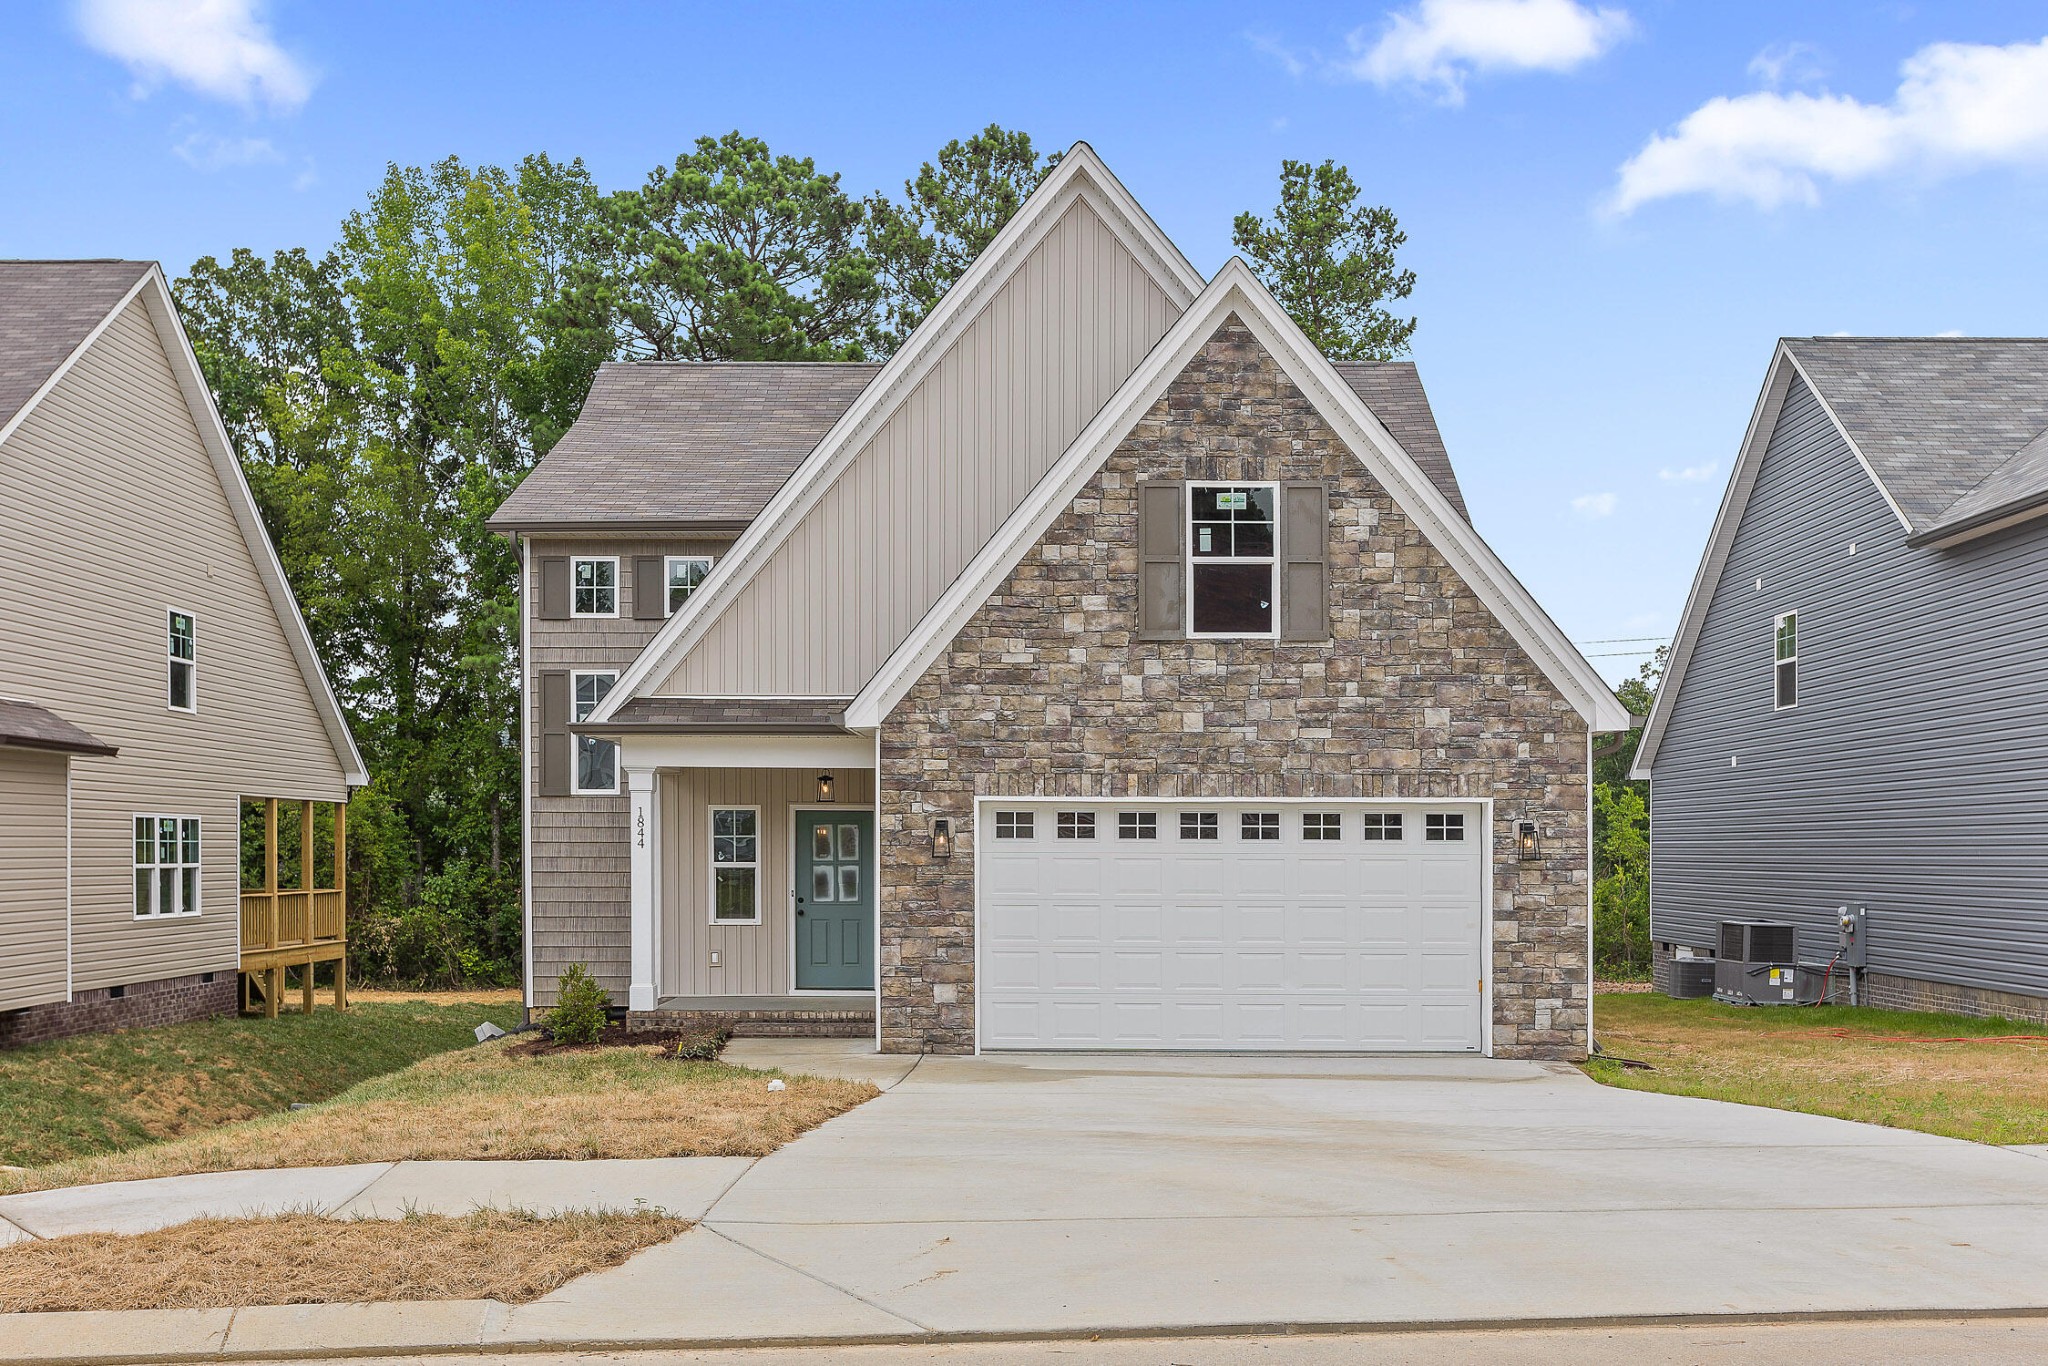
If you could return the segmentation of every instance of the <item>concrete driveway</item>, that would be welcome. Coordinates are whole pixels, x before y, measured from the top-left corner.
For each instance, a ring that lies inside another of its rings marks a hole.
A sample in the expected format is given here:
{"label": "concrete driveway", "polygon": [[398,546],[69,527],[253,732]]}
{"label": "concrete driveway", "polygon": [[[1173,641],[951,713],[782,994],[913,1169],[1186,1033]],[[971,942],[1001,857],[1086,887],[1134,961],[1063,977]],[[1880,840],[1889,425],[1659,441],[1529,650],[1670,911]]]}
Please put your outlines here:
{"label": "concrete driveway", "polygon": [[1412,1323],[2013,1308],[2048,1306],[2048,1158],[1805,1115],[1604,1089],[1569,1067],[1479,1060],[1052,1057],[880,1059],[842,1043],[739,1040],[727,1056],[749,1065],[877,1077],[887,1093],[753,1165],[684,1239],[509,1313],[500,1341],[641,1322],[646,1336],[732,1339]]}

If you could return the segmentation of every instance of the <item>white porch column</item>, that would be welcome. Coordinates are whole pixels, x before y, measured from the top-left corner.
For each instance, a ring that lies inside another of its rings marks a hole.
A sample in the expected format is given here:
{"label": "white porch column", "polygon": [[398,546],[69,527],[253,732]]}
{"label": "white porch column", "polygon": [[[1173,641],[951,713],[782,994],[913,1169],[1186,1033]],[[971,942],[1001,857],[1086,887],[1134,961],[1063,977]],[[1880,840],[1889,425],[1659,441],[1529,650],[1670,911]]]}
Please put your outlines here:
{"label": "white porch column", "polygon": [[630,803],[629,828],[631,867],[629,1009],[635,1011],[653,1010],[659,998],[660,914],[660,810],[658,774],[654,769],[629,767],[625,771]]}

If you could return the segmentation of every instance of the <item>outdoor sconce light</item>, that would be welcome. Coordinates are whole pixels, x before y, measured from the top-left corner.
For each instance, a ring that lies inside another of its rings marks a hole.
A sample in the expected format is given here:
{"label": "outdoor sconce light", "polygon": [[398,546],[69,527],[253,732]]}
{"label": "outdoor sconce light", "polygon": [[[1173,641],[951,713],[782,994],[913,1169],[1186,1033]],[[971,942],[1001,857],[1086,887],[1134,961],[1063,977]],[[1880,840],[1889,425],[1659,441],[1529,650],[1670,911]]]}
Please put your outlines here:
{"label": "outdoor sconce light", "polygon": [[950,820],[946,818],[937,818],[932,823],[933,854],[935,858],[944,859],[950,858],[953,850],[953,839]]}
{"label": "outdoor sconce light", "polygon": [[1536,823],[1529,821],[1519,822],[1517,838],[1517,848],[1520,861],[1537,861],[1540,857],[1540,848]]}
{"label": "outdoor sconce light", "polygon": [[817,780],[817,801],[822,804],[829,804],[834,802],[835,779],[831,773],[819,773]]}

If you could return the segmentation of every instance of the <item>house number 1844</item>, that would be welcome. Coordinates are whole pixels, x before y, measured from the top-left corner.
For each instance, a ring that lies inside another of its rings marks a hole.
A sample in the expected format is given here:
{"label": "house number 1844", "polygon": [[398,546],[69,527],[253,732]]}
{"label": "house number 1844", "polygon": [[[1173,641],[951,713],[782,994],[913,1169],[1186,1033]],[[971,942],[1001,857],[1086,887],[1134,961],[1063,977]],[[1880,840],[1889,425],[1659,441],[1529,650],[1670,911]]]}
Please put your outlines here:
{"label": "house number 1844", "polygon": [[635,837],[636,847],[646,848],[646,813],[644,807],[635,811]]}

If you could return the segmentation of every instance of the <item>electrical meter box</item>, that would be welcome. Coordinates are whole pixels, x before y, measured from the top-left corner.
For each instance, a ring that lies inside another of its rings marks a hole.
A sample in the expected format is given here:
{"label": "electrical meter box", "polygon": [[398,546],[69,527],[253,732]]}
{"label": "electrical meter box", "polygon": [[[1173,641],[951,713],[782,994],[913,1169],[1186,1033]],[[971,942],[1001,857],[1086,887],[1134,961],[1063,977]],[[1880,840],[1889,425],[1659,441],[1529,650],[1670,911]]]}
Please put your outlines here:
{"label": "electrical meter box", "polygon": [[1866,967],[1867,937],[1867,909],[1861,903],[1839,907],[1839,925],[1837,950],[1835,960],[1838,966],[1859,969]]}

